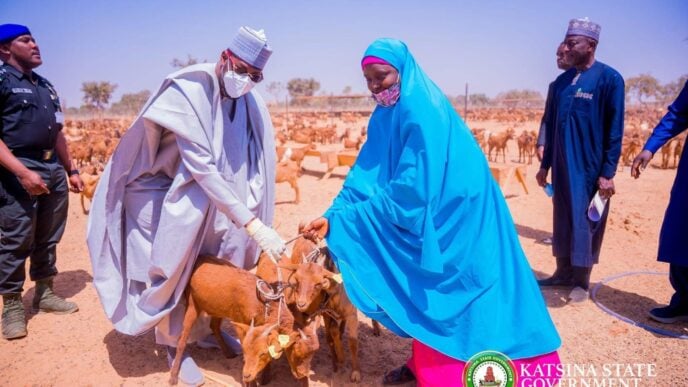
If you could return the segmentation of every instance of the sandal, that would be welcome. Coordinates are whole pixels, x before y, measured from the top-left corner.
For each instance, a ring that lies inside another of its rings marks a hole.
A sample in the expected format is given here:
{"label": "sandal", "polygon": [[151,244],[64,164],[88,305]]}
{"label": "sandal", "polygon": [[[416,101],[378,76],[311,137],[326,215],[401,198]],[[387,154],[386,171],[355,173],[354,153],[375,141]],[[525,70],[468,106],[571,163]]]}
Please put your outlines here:
{"label": "sandal", "polygon": [[383,385],[398,385],[407,383],[416,380],[416,378],[412,371],[405,365],[403,365],[386,373],[383,378]]}

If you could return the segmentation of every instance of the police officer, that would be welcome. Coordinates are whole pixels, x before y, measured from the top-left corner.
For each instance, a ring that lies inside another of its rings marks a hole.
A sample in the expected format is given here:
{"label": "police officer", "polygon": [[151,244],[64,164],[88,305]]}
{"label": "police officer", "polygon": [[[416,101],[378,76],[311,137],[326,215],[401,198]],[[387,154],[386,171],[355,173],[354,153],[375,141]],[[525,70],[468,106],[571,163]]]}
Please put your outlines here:
{"label": "police officer", "polygon": [[57,94],[51,84],[32,70],[42,64],[39,48],[27,27],[14,24],[0,25],[0,60],[4,63],[0,67],[0,293],[3,297],[2,334],[6,340],[27,336],[25,313],[21,296],[25,279],[25,261],[30,256],[30,278],[36,282],[33,310],[63,314],[78,311],[78,306],[55,295],[52,290],[56,267],[56,246],[64,232],[68,206],[67,174],[72,192],[81,192],[83,184],[69,154],[65,138],[61,130],[64,120]]}

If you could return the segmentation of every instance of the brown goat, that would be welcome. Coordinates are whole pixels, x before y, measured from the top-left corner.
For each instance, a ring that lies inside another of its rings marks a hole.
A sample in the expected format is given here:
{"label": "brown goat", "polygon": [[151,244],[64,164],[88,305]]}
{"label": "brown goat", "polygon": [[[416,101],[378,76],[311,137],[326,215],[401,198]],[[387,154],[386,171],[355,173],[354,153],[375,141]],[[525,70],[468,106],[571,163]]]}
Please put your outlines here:
{"label": "brown goat", "polygon": [[519,151],[519,157],[518,162],[526,163],[526,158],[528,165],[532,164],[532,158],[534,149],[534,145],[536,140],[535,136],[530,132],[524,129],[521,134],[517,139],[517,143]]}
{"label": "brown goat", "polygon": [[[308,386],[308,376],[310,373],[310,364],[315,353],[319,348],[319,343],[316,330],[319,324],[319,320],[316,314],[313,319],[308,315],[299,311],[294,305],[293,296],[293,292],[291,286],[284,286],[284,293],[285,299],[294,317],[294,327],[299,331],[299,335],[294,337],[294,344],[285,349],[286,356],[293,376],[304,386]],[[280,287],[288,278],[291,271],[278,267],[267,254],[262,253],[259,259],[256,270],[256,275],[274,287]],[[290,259],[283,255],[279,262],[281,264],[290,264]],[[281,278],[278,274],[277,270],[280,270]]]}
{"label": "brown goat", "polygon": [[299,168],[300,170],[304,157],[305,159],[306,154],[309,150],[313,150],[316,149],[316,145],[312,143],[308,143],[305,147],[297,148],[292,149],[291,155],[290,159],[294,161],[295,161]]}
{"label": "brown goat", "polygon": [[[336,270],[329,254],[329,250],[325,247],[320,247],[314,242],[303,237],[300,237],[294,242],[291,259],[291,263],[296,264],[311,262],[315,262],[323,266],[328,269]],[[324,299],[325,293],[321,292],[322,294],[314,299],[311,303],[311,307],[304,312],[308,315],[312,315],[320,312],[320,306]],[[379,323],[375,320],[371,320],[372,326],[372,334],[378,338],[381,334],[381,328]],[[299,224],[298,231],[299,235],[303,233],[304,224]],[[294,303],[291,293],[288,303]]]}
{"label": "brown goat", "polygon": [[352,371],[349,379],[357,384],[361,379],[360,365],[358,359],[358,312],[348,298],[339,280],[340,276],[328,270],[316,263],[309,262],[300,264],[280,265],[280,267],[295,271],[290,277],[290,282],[295,288],[295,304],[299,311],[304,312],[311,311],[315,307],[322,314],[326,332],[326,338],[331,351],[333,368],[336,373],[344,361],[344,352],[342,342],[342,334],[346,331],[350,350]]}
{"label": "brown goat", "polygon": [[296,162],[291,160],[287,160],[278,163],[276,167],[275,179],[275,183],[288,182],[295,192],[295,198],[294,203],[297,204],[300,202],[300,192],[298,184],[298,180],[300,173],[300,169]]}
{"label": "brown goat", "polygon": [[80,201],[83,213],[85,214],[89,214],[89,210],[86,209],[85,204],[85,199],[91,201],[94,195],[97,184],[99,180],[100,176],[92,174],[85,172],[80,173],[80,177],[83,183],[83,189],[80,193]]}
{"label": "brown goat", "polygon": [[294,340],[294,344],[285,349],[286,357],[290,367],[291,372],[295,379],[300,382],[301,386],[308,386],[312,360],[315,353],[319,348],[319,342],[317,334],[317,330],[319,323],[319,319],[314,319],[302,329],[298,327],[299,336]]}
{"label": "brown goat", "polygon": [[[277,328],[277,333],[293,336],[293,316],[280,297],[275,300],[259,298],[258,279],[255,275],[231,265],[228,261],[209,256],[199,256],[186,289],[187,308],[184,316],[183,329],[178,341],[176,355],[171,368],[170,385],[177,383],[182,356],[193,324],[199,315],[204,312],[211,316],[210,326],[225,355],[232,358],[232,354],[222,338],[220,332],[221,319],[226,318],[233,322],[240,336],[244,354],[243,379],[246,383],[253,383],[261,370],[268,365],[272,357],[281,354],[281,347],[277,349],[279,352],[268,353],[268,348],[254,344],[258,341],[269,340]],[[254,327],[255,322],[258,326]]]}
{"label": "brown goat", "polygon": [[675,139],[671,139],[662,146],[660,150],[661,152],[662,157],[661,166],[662,169],[667,169],[669,164],[670,159],[672,154],[672,149]]}
{"label": "brown goat", "polygon": [[[508,140],[513,139],[515,133],[513,128],[509,128],[506,132],[499,133],[490,135],[491,136],[487,139],[488,147],[488,160],[493,161],[497,161],[501,149],[503,157],[503,162],[506,162],[505,156],[507,145]],[[491,159],[492,149],[496,149],[495,158],[494,160]]]}
{"label": "brown goat", "polygon": [[685,136],[684,138],[678,138],[677,136],[676,140],[676,144],[674,147],[674,154],[673,152],[674,160],[674,168],[677,168],[678,162],[681,156],[683,149],[683,141],[685,140]]}
{"label": "brown goat", "polygon": [[630,165],[633,159],[639,152],[642,146],[641,139],[637,136],[624,136],[622,142],[621,157],[621,161],[619,164],[621,172],[626,165]]}
{"label": "brown goat", "polygon": [[355,140],[351,140],[351,139],[347,137],[348,138],[344,138],[342,142],[343,144],[344,149],[354,149],[359,150],[363,142],[363,138],[359,137]]}

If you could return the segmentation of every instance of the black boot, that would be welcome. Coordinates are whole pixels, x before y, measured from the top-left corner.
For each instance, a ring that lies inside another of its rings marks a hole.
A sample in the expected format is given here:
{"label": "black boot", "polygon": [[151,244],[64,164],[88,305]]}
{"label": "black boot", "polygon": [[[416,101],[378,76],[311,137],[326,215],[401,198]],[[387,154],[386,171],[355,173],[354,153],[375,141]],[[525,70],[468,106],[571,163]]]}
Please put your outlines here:
{"label": "black boot", "polygon": [[37,280],[34,297],[32,304],[34,312],[45,312],[59,314],[69,314],[78,311],[78,307],[76,303],[70,302],[54,294],[53,289],[53,277]]}
{"label": "black boot", "polygon": [[557,268],[551,277],[543,279],[537,280],[538,285],[546,287],[551,286],[573,286],[573,275],[572,268],[569,257],[556,257],[556,264]]}
{"label": "black boot", "polygon": [[573,286],[577,287],[581,287],[583,289],[587,291],[589,288],[590,279],[592,267],[586,267],[572,266],[572,278]]}
{"label": "black boot", "polygon": [[27,334],[27,326],[21,293],[3,294],[2,328],[2,337],[8,340],[25,337]]}
{"label": "black boot", "polygon": [[573,284],[574,288],[571,292],[569,296],[569,302],[574,303],[581,303],[585,301],[590,297],[588,292],[592,267],[585,267],[573,266],[572,270],[573,276]]}

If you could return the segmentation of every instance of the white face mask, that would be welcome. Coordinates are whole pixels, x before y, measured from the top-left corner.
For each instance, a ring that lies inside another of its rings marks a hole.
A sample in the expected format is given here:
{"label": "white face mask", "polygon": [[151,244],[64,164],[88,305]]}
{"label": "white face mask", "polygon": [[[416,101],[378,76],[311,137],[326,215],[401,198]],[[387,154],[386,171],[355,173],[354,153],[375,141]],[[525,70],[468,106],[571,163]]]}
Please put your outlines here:
{"label": "white face mask", "polygon": [[237,74],[233,71],[226,71],[223,77],[224,87],[228,95],[232,98],[238,98],[246,94],[255,86],[254,82],[250,80],[249,74]]}

